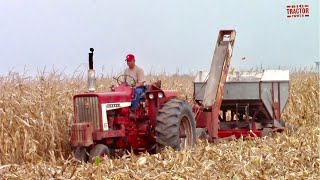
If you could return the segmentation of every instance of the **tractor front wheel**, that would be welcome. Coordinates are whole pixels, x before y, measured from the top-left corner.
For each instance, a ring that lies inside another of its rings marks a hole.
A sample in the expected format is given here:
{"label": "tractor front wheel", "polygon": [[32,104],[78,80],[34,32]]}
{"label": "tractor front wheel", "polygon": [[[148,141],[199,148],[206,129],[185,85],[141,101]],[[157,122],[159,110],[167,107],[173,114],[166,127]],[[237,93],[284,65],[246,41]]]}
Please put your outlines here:
{"label": "tractor front wheel", "polygon": [[88,161],[88,156],[87,151],[85,147],[77,147],[75,150],[74,155],[76,159],[82,162],[86,162],[85,163]]}
{"label": "tractor front wheel", "polygon": [[182,100],[173,99],[166,102],[163,106],[159,111],[158,116],[156,119],[156,127],[155,129],[157,133],[157,138],[156,140],[158,148],[161,150],[167,146],[169,146],[176,150],[186,149],[190,147],[194,146],[195,142],[196,142],[195,123],[194,117],[190,106],[187,102]]}
{"label": "tractor front wheel", "polygon": [[97,144],[90,150],[89,161],[91,163],[95,161],[93,160],[97,157],[101,157],[108,156],[109,158],[111,157],[109,148],[106,145],[102,144]]}

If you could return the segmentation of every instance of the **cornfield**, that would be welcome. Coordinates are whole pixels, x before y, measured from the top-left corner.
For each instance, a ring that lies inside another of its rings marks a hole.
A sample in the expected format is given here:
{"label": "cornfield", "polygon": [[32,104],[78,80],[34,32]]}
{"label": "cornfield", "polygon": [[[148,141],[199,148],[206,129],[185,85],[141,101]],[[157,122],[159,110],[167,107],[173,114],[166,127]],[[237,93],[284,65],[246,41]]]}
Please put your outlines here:
{"label": "cornfield", "polygon": [[[177,152],[169,148],[159,154],[126,155],[115,159],[101,158],[99,162],[84,164],[75,161],[71,154],[70,139],[70,131],[73,118],[73,107],[72,98],[74,94],[86,91],[85,73],[76,74],[71,77],[55,71],[49,73],[41,72],[35,77],[29,77],[25,74],[12,72],[0,78],[0,179],[320,179],[319,170],[320,165],[319,150],[320,127],[319,100],[319,74],[306,70],[291,72],[290,79],[290,96],[282,116],[286,123],[290,124],[297,129],[293,132],[286,129],[284,133],[276,134],[271,137],[243,139],[210,143],[203,141],[199,141],[194,149]],[[157,79],[161,79],[163,89],[176,89],[181,92],[179,97],[191,101],[193,92],[192,75],[150,75],[148,81],[152,82]],[[116,82],[111,77],[99,76],[97,80],[97,91],[108,91],[111,84]]]}

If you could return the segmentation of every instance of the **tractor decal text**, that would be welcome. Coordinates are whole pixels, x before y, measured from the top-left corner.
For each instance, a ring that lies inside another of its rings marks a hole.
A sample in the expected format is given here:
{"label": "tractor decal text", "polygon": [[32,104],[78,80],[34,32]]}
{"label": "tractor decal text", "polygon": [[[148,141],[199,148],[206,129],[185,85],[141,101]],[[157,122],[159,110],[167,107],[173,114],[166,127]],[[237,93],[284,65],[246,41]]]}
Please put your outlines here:
{"label": "tractor decal text", "polygon": [[111,110],[120,108],[127,107],[131,106],[131,102],[122,102],[120,103],[106,103],[101,105],[104,106],[105,106],[106,110]]}
{"label": "tractor decal text", "polygon": [[107,109],[108,108],[111,108],[120,107],[120,104],[118,103],[116,104],[106,104]]}
{"label": "tractor decal text", "polygon": [[309,5],[305,5],[299,4],[301,5],[287,5],[286,8],[287,12],[287,16],[288,18],[303,17],[309,17]]}
{"label": "tractor decal text", "polygon": [[119,103],[102,103],[101,105],[102,113],[102,117],[103,129],[104,131],[109,129],[108,125],[108,121],[107,112],[108,110],[112,110],[121,108],[125,107],[129,107],[131,106],[131,102],[123,102]]}

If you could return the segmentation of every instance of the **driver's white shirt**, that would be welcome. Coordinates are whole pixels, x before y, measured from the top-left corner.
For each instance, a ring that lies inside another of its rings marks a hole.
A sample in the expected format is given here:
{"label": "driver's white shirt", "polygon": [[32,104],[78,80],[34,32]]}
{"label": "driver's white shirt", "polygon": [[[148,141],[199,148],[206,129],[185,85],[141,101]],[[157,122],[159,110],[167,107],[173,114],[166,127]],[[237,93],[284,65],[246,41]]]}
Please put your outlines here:
{"label": "driver's white shirt", "polygon": [[[129,75],[133,77],[135,79],[136,83],[143,82],[145,82],[146,81],[143,69],[139,67],[136,64],[133,69],[130,69],[129,67],[125,69],[124,73],[125,75]],[[131,78],[130,77],[126,77],[126,80],[128,84],[132,84],[134,82],[130,82]]]}

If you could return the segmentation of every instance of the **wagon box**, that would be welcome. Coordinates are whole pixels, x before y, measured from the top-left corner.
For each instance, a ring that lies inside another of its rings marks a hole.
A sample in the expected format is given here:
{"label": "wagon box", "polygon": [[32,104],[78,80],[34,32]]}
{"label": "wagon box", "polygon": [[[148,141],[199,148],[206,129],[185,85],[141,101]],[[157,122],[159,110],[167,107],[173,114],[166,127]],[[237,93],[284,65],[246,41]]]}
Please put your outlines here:
{"label": "wagon box", "polygon": [[[263,71],[237,72],[228,75],[224,86],[223,100],[220,109],[220,133],[222,136],[222,132],[238,129],[255,131],[273,127],[283,128],[284,123],[281,119],[281,114],[287,102],[289,94],[289,70],[261,70]],[[208,72],[199,71],[194,80],[194,99],[199,105],[204,99],[204,92],[206,88],[206,82],[208,78]],[[201,123],[201,119],[200,121],[199,126],[203,126],[206,123]],[[261,135],[261,131],[256,133]]]}

